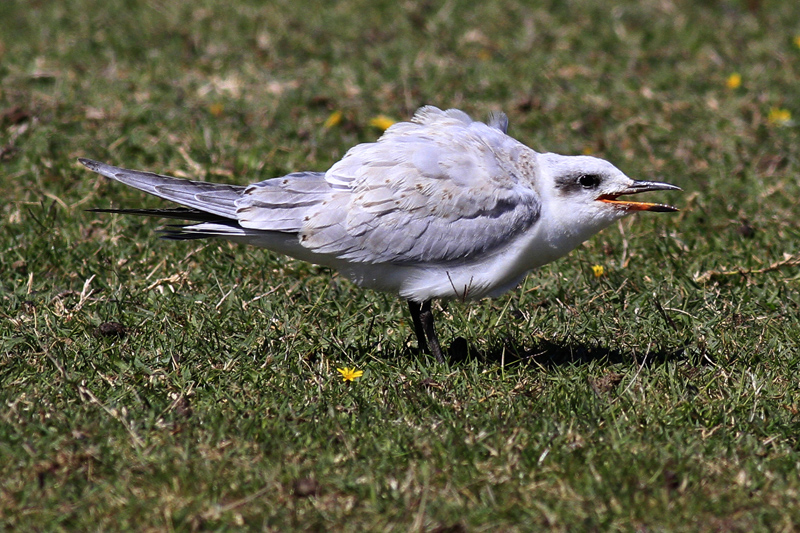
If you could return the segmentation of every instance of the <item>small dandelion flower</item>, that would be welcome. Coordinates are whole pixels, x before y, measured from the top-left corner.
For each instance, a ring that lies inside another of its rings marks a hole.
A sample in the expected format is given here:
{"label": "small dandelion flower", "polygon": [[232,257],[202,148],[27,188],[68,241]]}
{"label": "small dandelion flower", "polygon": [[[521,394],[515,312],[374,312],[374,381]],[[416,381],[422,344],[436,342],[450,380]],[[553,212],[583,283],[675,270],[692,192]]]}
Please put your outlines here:
{"label": "small dandelion flower", "polygon": [[795,45],[799,48],[800,48],[800,35],[796,35],[793,40]]}
{"label": "small dandelion flower", "polygon": [[779,126],[788,125],[791,120],[791,112],[788,110],[775,107],[772,107],[769,112],[767,119],[770,124],[779,125]]}
{"label": "small dandelion flower", "polygon": [[396,121],[384,115],[378,115],[370,120],[370,125],[384,131],[394,124]]}
{"label": "small dandelion flower", "polygon": [[604,274],[604,267],[601,265],[594,265],[590,268],[592,268],[593,273],[596,278],[602,277]]}
{"label": "small dandelion flower", "polygon": [[214,103],[208,106],[208,110],[209,112],[212,116],[217,117],[221,116],[224,110],[224,105],[220,103]]}
{"label": "small dandelion flower", "polygon": [[730,89],[737,89],[741,86],[742,80],[742,76],[738,73],[733,73],[727,78],[726,82],[726,86]]}
{"label": "small dandelion flower", "polygon": [[330,114],[322,126],[326,129],[329,129],[336,126],[341,122],[342,118],[342,112],[338,110]]}
{"label": "small dandelion flower", "polygon": [[585,146],[582,150],[582,154],[585,155],[592,155],[594,152],[593,148],[590,146]]}
{"label": "small dandelion flower", "polygon": [[352,368],[344,367],[346,368],[337,368],[337,371],[342,375],[343,381],[347,382],[351,382],[356,379],[363,375],[363,371]]}

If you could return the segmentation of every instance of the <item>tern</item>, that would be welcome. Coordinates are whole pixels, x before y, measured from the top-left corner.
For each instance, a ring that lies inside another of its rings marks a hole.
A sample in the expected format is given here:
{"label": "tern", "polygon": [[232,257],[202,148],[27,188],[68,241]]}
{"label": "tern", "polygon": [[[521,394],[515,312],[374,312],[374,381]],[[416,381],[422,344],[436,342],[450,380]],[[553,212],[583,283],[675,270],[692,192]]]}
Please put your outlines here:
{"label": "tern", "polygon": [[675,212],[677,208],[663,204],[628,201],[620,197],[643,192],[681,190],[671,183],[632,180],[608,161],[590,156],[570,156],[537,152],[508,135],[508,119],[504,113],[492,114],[486,123],[472,120],[464,111],[426,106],[419,109],[410,121],[392,124],[376,142],[356,145],[325,172],[296,172],[245,186],[203,182],[126,169],[83,158],[78,160],[92,171],[184,207],[168,209],[96,209],[92,211],[164,217],[193,222],[162,228],[163,238],[180,240],[214,237],[261,247],[337,270],[360,287],[394,293],[408,301],[419,349],[445,361],[434,326],[431,300],[468,300],[499,295],[517,286],[529,271],[556,260],[621,217],[640,211]]}

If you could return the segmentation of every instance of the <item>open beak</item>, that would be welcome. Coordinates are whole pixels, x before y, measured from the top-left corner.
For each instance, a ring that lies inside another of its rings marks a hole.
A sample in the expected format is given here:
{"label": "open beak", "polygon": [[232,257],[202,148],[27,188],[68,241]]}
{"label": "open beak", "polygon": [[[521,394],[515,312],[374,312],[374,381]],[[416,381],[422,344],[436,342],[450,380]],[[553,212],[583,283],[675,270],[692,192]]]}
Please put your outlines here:
{"label": "open beak", "polygon": [[662,182],[646,181],[635,181],[632,185],[620,192],[611,194],[603,194],[595,200],[607,203],[612,204],[616,207],[630,211],[674,212],[679,210],[677,208],[669,205],[640,202],[634,202],[618,200],[620,196],[652,191],[665,190],[682,190],[681,188],[674,185]]}

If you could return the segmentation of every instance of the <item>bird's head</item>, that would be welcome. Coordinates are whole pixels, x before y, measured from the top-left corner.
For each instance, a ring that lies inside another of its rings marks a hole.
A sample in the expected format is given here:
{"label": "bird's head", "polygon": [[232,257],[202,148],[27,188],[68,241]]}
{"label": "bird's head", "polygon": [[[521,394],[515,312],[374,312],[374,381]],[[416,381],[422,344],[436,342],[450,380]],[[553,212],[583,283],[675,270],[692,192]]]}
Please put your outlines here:
{"label": "bird's head", "polygon": [[677,208],[664,204],[629,201],[620,197],[644,192],[666,190],[682,190],[677,186],[662,182],[633,180],[607,161],[589,156],[566,156],[549,153],[539,154],[539,168],[542,176],[540,192],[545,203],[545,209],[562,231],[579,236],[584,240],[623,216],[639,211],[674,212]]}

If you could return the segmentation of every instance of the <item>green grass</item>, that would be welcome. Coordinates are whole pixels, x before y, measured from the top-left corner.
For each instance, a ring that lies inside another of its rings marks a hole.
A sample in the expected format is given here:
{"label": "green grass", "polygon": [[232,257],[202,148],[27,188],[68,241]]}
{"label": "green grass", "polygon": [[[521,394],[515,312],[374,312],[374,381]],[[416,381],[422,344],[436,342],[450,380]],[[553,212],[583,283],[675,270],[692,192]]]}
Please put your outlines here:
{"label": "green grass", "polygon": [[[10,1],[0,4],[0,334],[0,521],[7,530],[271,530],[474,531],[579,530],[716,531],[793,530],[800,521],[800,270],[800,45],[800,10],[785,1],[637,2],[407,2],[176,2]],[[403,120],[422,104],[461,108],[478,117],[501,108],[509,114],[512,134],[536,149],[604,156],[635,178],[671,181],[686,192],[658,196],[683,208],[679,214],[634,216],[598,235],[566,258],[532,273],[521,287],[498,299],[437,308],[440,337],[457,357],[445,366],[415,352],[412,327],[402,300],[361,290],[326,269],[224,242],[161,242],[152,235],[159,221],[87,213],[89,207],[164,205],[86,171],[75,162],[81,156],[165,173],[244,184],[296,170],[324,170],[358,142],[374,140],[380,133],[368,121],[380,114]],[[336,367],[365,370],[353,384],[342,383]],[[791,111],[795,122],[769,121],[772,108]],[[110,321],[124,325],[123,335],[102,334]],[[344,117],[336,127],[322,127],[335,110]],[[738,71],[742,86],[731,90],[725,81]],[[595,279],[591,265],[604,265],[605,275]]]}

